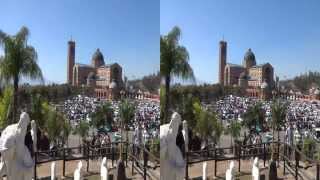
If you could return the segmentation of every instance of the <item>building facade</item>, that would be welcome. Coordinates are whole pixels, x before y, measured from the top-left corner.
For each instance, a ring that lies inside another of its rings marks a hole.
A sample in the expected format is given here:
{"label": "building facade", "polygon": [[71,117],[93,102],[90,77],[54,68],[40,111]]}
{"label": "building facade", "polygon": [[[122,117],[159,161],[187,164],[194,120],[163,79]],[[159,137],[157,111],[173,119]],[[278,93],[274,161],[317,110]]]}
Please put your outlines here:
{"label": "building facade", "polygon": [[117,63],[105,64],[104,57],[98,48],[94,53],[91,60],[91,64],[85,64],[75,63],[75,41],[69,41],[68,44],[67,72],[67,83],[71,85],[80,87],[82,86],[86,86],[94,88],[95,93],[97,97],[107,99],[117,99],[120,95],[120,91],[124,88],[124,84],[122,78],[122,67]]}
{"label": "building facade", "polygon": [[237,64],[227,63],[227,42],[223,41],[220,41],[219,46],[219,83],[225,86],[238,86],[244,88],[249,96],[256,96],[265,99],[269,99],[272,95],[271,93],[275,86],[274,75],[274,69],[270,63],[266,63],[257,65],[255,56],[251,49],[250,49],[245,53],[242,65]]}

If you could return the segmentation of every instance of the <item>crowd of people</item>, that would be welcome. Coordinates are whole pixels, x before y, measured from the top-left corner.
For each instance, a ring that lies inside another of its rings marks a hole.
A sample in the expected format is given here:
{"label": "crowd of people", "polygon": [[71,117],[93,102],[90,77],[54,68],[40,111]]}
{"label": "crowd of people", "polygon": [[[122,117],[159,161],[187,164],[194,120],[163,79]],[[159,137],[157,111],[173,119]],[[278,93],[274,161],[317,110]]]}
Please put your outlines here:
{"label": "crowd of people", "polygon": [[[316,101],[306,101],[287,99],[282,99],[283,102],[288,104],[288,107],[285,122],[285,126],[281,130],[287,131],[290,126],[295,140],[300,141],[304,138],[309,137],[313,138],[318,141],[320,141],[320,102]],[[256,98],[246,97],[239,97],[230,95],[212,104],[206,104],[207,107],[212,109],[217,112],[218,115],[222,120],[225,125],[228,125],[231,121],[236,120],[240,122],[243,121],[243,115],[247,112],[249,108],[253,106],[257,103],[260,102],[265,113],[265,121],[267,122],[271,120],[272,114],[272,109],[271,111],[273,100],[266,101],[262,101]]]}
{"label": "crowd of people", "polygon": [[[128,124],[129,130],[134,131],[138,128],[142,133],[143,142],[150,139],[159,137],[160,117],[160,105],[158,101],[137,99],[129,99],[130,102],[135,105],[135,115],[133,119],[132,123]],[[84,120],[90,122],[91,120],[91,114],[95,112],[99,106],[106,102],[106,100],[102,100],[92,97],[79,95],[65,101],[62,105],[62,110],[73,126],[76,126],[79,122]],[[109,101],[113,110],[114,120],[114,124],[120,124],[116,122],[118,122],[120,118],[119,109],[121,101]],[[96,137],[97,140],[101,139],[103,136],[99,137]],[[111,142],[115,138],[109,138]]]}

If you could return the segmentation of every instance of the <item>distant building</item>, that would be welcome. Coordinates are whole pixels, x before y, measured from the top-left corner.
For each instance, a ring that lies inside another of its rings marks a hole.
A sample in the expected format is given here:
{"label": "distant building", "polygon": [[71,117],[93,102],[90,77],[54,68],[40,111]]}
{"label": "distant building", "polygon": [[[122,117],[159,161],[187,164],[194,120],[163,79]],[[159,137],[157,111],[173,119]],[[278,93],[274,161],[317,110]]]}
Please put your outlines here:
{"label": "distant building", "polygon": [[272,65],[268,63],[257,65],[256,61],[255,56],[251,49],[250,49],[245,53],[242,65],[236,64],[227,63],[227,42],[223,41],[220,41],[219,46],[219,83],[225,86],[238,86],[244,88],[249,96],[253,96],[262,98],[267,99],[272,96],[272,91],[275,86],[274,75],[274,71]]}
{"label": "distant building", "polygon": [[91,65],[85,64],[75,63],[75,41],[69,41],[68,44],[67,70],[67,83],[74,86],[86,86],[94,88],[95,93],[97,97],[101,98],[110,99],[117,99],[120,95],[120,91],[123,89],[124,85],[122,78],[122,67],[117,63],[105,64],[104,57],[98,48],[93,55],[91,61]]}

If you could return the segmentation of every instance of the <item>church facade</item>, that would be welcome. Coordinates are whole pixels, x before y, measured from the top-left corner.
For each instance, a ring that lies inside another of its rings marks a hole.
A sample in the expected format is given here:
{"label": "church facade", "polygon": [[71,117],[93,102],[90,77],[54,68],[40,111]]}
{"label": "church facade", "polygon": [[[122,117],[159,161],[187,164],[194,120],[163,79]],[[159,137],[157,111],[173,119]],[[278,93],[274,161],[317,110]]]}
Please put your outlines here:
{"label": "church facade", "polygon": [[241,65],[237,64],[227,63],[227,42],[223,41],[219,41],[219,84],[226,86],[237,86],[245,89],[247,95],[252,96],[259,97],[263,99],[269,99],[272,95],[272,91],[275,87],[274,74],[274,69],[270,63],[258,64],[257,65],[255,55],[250,48],[245,54]]}
{"label": "church facade", "polygon": [[99,48],[93,53],[91,60],[91,64],[85,64],[75,63],[75,41],[69,41],[68,44],[67,70],[67,83],[71,85],[81,87],[85,86],[94,88],[94,90],[96,97],[106,99],[116,99],[120,96],[120,92],[124,87],[124,83],[122,79],[122,67],[117,63],[105,64],[104,57]]}

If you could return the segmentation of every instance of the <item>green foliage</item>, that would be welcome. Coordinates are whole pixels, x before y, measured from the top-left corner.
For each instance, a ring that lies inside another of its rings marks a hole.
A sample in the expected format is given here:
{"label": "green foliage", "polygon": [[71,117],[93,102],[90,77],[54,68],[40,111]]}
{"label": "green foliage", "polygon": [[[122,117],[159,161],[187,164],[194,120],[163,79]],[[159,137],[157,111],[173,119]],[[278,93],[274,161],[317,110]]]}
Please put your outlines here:
{"label": "green foliage", "polygon": [[152,142],[150,150],[151,153],[157,157],[160,157],[160,139],[154,139]]}
{"label": "green foliage", "polygon": [[158,94],[158,91],[160,87],[160,83],[161,79],[160,76],[160,72],[158,72],[158,73],[145,76],[140,79],[137,79],[128,81],[129,86],[131,86],[135,89],[139,89],[144,91],[148,91],[155,94]]}
{"label": "green foliage", "polygon": [[38,85],[28,86],[30,85],[21,86],[19,89],[19,97],[19,102],[22,104],[27,104],[31,103],[33,96],[35,96],[39,94],[43,100],[48,100],[46,101],[51,102],[55,103],[63,101],[68,98],[72,96],[74,96],[80,94],[92,95],[94,92],[92,88],[84,87],[79,87],[71,86],[67,84],[51,84],[49,85]]}
{"label": "green foliage", "polygon": [[192,97],[196,97],[202,102],[209,102],[216,101],[227,95],[234,94],[232,95],[243,96],[244,94],[243,89],[239,88],[240,87],[226,86],[222,86],[219,84],[205,84],[201,85],[186,85],[182,86],[180,85],[176,85],[171,88],[171,92],[170,97],[171,98],[173,102],[172,103],[174,104],[178,102],[184,94],[191,94],[194,96]]}
{"label": "green foliage", "polygon": [[26,77],[32,79],[38,79],[43,80],[43,78],[41,70],[37,63],[37,54],[35,49],[31,46],[27,44],[28,37],[29,35],[29,31],[26,27],[22,27],[16,35],[12,36],[8,35],[0,30],[0,45],[3,45],[4,49],[4,56],[0,56],[0,76],[2,83],[9,84],[13,81],[13,92],[14,96],[13,97],[13,121],[15,121],[16,114],[18,107],[18,101],[17,99],[19,83],[22,77]]}
{"label": "green foliage", "polygon": [[249,129],[255,128],[254,129],[254,131],[257,131],[258,126],[262,131],[263,127],[265,118],[265,112],[263,108],[261,103],[258,103],[251,107],[250,107],[244,115],[244,119],[243,124]]}
{"label": "green foliage", "polygon": [[38,121],[39,122],[43,123],[43,126],[40,126],[37,124],[38,128],[39,127],[46,132],[47,132],[49,140],[56,145],[62,144],[66,144],[65,143],[69,135],[72,130],[70,125],[66,118],[46,101],[42,99],[41,104],[39,108],[41,113],[42,120],[40,121],[35,119],[37,123]]}
{"label": "green foliage", "polygon": [[112,127],[113,120],[114,114],[114,112],[111,104],[110,103],[109,101],[101,106],[99,106],[95,112],[91,114],[91,125],[92,125],[96,128],[104,127],[107,125],[110,127]]}
{"label": "green foliage", "polygon": [[316,86],[320,87],[320,72],[313,72],[311,71],[303,75],[295,77],[293,80],[294,85],[301,91],[304,92],[308,91],[312,86],[313,85],[318,85]]}
{"label": "green foliage", "polygon": [[165,111],[165,107],[164,109],[165,105],[165,98],[166,100],[165,90],[164,86],[160,86],[160,116],[161,124],[162,124],[166,123],[164,119],[165,119],[164,117]]}
{"label": "green foliage", "polygon": [[200,103],[200,102],[195,101],[193,105],[194,112],[196,120],[196,127],[195,129],[196,131],[200,136],[203,140],[208,141],[208,137],[209,138],[213,139],[214,143],[217,144],[223,132],[223,127],[221,123],[219,122],[218,121],[216,114],[208,111],[204,109],[203,108]]}
{"label": "green foliage", "polygon": [[62,135],[62,139],[64,145],[68,139],[69,136],[72,131],[72,127],[68,121],[66,120],[65,119],[62,125],[63,130]]}
{"label": "green foliage", "polygon": [[122,126],[120,127],[124,128],[127,127],[128,124],[132,123],[132,121],[135,115],[135,105],[131,103],[126,99],[122,101],[119,106],[119,113],[120,119],[122,123]]}
{"label": "green foliage", "polygon": [[314,139],[310,138],[305,138],[303,142],[303,153],[308,157],[312,159],[313,159],[313,156],[316,151],[315,152],[316,146],[316,141]]}
{"label": "green foliage", "polygon": [[165,88],[166,96],[164,106],[164,112],[162,117],[164,122],[168,121],[169,112],[170,96],[169,98],[171,80],[174,76],[184,80],[190,80],[194,81],[194,76],[193,71],[189,63],[189,54],[186,48],[178,43],[179,41],[181,33],[179,27],[174,27],[168,34],[160,37],[160,73],[161,77],[165,79]]}
{"label": "green foliage", "polygon": [[282,102],[279,100],[275,100],[277,101],[274,101],[271,108],[272,110],[272,119],[271,124],[272,128],[274,131],[279,130],[279,128],[283,127],[283,125],[284,125],[287,112],[287,109],[288,105],[284,103],[280,103]]}
{"label": "green foliage", "polygon": [[7,122],[10,111],[10,105],[12,102],[13,91],[11,87],[6,87],[8,88],[5,88],[1,97],[0,98],[0,127],[1,129],[5,128],[8,123],[9,122]]}
{"label": "green foliage", "polygon": [[241,123],[240,123],[235,119],[232,121],[231,122],[229,126],[226,130],[227,133],[231,135],[231,136],[235,141],[240,137],[241,127]]}
{"label": "green foliage", "polygon": [[44,102],[44,101],[40,94],[35,94],[31,96],[30,111],[30,117],[31,119],[36,121],[37,126],[41,128],[41,130],[44,126],[45,118],[46,111],[44,111],[42,105]]}
{"label": "green foliage", "polygon": [[84,141],[86,136],[88,136],[88,132],[90,127],[88,122],[84,120],[81,120],[80,122],[75,128],[73,133],[76,134],[78,134],[82,139],[82,141]]}

